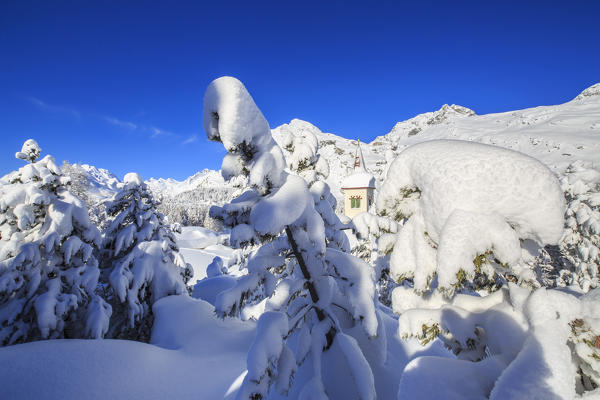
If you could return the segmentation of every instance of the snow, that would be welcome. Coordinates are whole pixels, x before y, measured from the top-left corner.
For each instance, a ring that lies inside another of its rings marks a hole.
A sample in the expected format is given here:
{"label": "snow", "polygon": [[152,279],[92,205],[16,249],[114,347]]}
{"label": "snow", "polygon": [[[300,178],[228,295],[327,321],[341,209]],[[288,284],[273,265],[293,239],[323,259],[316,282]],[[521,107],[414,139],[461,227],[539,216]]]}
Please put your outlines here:
{"label": "snow", "polygon": [[129,172],[131,173],[128,173],[124,176],[123,183],[128,184],[132,183],[133,184],[138,185],[142,185],[144,181],[143,180],[140,175],[134,172]]}
{"label": "snow", "polygon": [[182,227],[180,233],[175,233],[176,240],[180,248],[199,249],[203,249],[213,245],[219,244],[219,236],[216,232],[200,227]]}
{"label": "snow", "polygon": [[24,143],[20,152],[17,152],[15,155],[16,158],[25,160],[31,162],[33,162],[40,156],[42,149],[34,139],[27,139]]}
{"label": "snow", "polygon": [[[278,374],[284,373],[284,379],[288,382],[283,384],[285,391],[289,386],[291,375],[295,369],[295,360],[293,355],[284,344],[283,339],[288,333],[289,326],[287,316],[283,313],[270,311],[263,314],[258,322],[255,339],[250,347],[247,358],[247,362],[248,372],[244,379],[242,386],[242,391],[238,394],[238,399],[251,398],[254,396],[259,395],[264,397],[268,394],[270,382],[277,369]],[[291,367],[290,363],[286,358],[281,367],[279,364],[280,357],[289,358],[291,357],[294,367]]]}
{"label": "snow", "polygon": [[585,100],[590,97],[599,96],[600,96],[600,83],[595,84],[581,92],[574,100]]}
{"label": "snow", "polygon": [[528,280],[531,276],[519,266],[521,261],[520,240],[531,239],[540,245],[558,244],[564,229],[565,200],[557,178],[548,168],[538,161],[521,153],[493,146],[463,141],[439,140],[418,144],[403,151],[391,165],[386,178],[380,189],[377,201],[378,211],[396,219],[409,218],[400,232],[392,255],[391,274],[396,279],[414,278],[416,289],[426,290],[437,272],[439,286],[447,291],[457,283],[459,271],[464,271],[470,280],[475,272],[474,258],[492,249],[495,257],[520,272],[520,279]]}
{"label": "snow", "polygon": [[245,369],[245,356],[254,335],[254,323],[235,320],[221,320],[215,317],[213,309],[208,303],[183,296],[171,296],[156,303],[154,307],[156,321],[151,344],[120,340],[60,340],[36,342],[0,348],[0,371],[3,399],[39,399],[58,400],[95,399],[190,399],[204,398],[211,399],[224,398],[233,382]]}
{"label": "snow", "polygon": [[258,203],[252,210],[250,215],[250,219],[256,231],[262,234],[275,234],[283,230],[285,226],[290,224],[299,219],[304,212],[311,199],[304,180],[294,175],[288,175],[280,190]]}
{"label": "snow", "polygon": [[341,333],[336,336],[335,344],[339,346],[341,351],[346,358],[347,363],[350,368],[353,378],[358,389],[359,398],[367,400],[374,399],[377,397],[373,373],[367,361],[363,355],[357,342],[354,338],[345,334]]}
{"label": "snow", "polygon": [[175,196],[185,192],[188,192],[197,188],[218,187],[226,185],[225,181],[219,171],[204,169],[182,181],[178,181],[171,178],[166,179],[162,178],[157,179],[153,178],[148,179],[146,183],[154,193],[159,193],[165,196]]}
{"label": "snow", "polygon": [[183,227],[180,233],[175,233],[175,237],[181,253],[184,257],[186,262],[191,264],[194,273],[188,284],[195,285],[197,281],[207,277],[207,268],[213,261],[215,257],[220,257],[224,265],[228,267],[230,259],[233,257],[234,250],[219,243],[220,239],[217,233],[202,227]]}
{"label": "snow", "polygon": [[344,179],[341,184],[341,189],[360,188],[375,188],[375,179],[373,175],[365,171],[357,172],[350,175],[345,178]]}
{"label": "snow", "polygon": [[499,214],[512,226],[521,238],[532,239],[545,244],[556,244],[562,235],[563,217],[565,207],[563,195],[556,176],[540,162],[523,154],[493,146],[462,141],[438,140],[415,145],[402,152],[391,166],[384,184],[381,188],[377,203],[379,210],[392,210],[394,198],[400,197],[402,190],[418,188],[421,192],[420,202],[426,228],[432,238],[437,242],[448,218],[455,210],[476,211],[485,214]]}
{"label": "snow", "polygon": [[222,167],[222,173],[224,178],[228,179],[242,174],[240,167],[242,161],[250,164],[248,180],[250,185],[262,192],[268,192],[271,186],[278,187],[282,184],[284,177],[283,171],[285,164],[282,152],[273,139],[268,123],[244,86],[240,81],[232,77],[222,77],[212,81],[205,92],[203,114],[203,125],[208,139],[222,142],[229,153],[224,159]]}

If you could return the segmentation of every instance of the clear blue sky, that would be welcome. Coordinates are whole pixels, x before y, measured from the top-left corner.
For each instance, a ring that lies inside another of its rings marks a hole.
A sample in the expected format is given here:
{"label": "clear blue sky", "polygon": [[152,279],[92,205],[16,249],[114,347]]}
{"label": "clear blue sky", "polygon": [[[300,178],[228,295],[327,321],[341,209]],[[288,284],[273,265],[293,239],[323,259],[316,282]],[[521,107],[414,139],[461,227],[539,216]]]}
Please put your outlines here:
{"label": "clear blue sky", "polygon": [[246,85],[273,128],[296,117],[312,122],[324,131],[367,141],[390,130],[395,122],[453,103],[469,107],[481,114],[566,102],[590,85],[600,81],[600,1],[445,1],[313,1],[210,1],[43,1],[1,0],[0,5],[0,175],[17,168],[23,163],[12,156],[30,136],[59,161],[84,162],[111,170],[121,177],[128,171],[137,171],[144,177],[172,177],[180,180],[204,168],[219,168],[224,153],[220,145],[207,142],[201,125],[202,94],[211,80],[224,75],[236,76]]}

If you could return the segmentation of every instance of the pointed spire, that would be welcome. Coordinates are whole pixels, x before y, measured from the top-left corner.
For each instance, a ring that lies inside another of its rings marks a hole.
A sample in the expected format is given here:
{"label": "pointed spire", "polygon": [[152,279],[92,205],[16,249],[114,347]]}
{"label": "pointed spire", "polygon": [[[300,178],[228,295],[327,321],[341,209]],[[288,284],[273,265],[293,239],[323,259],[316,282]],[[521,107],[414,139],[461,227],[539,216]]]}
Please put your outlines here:
{"label": "pointed spire", "polygon": [[357,142],[357,146],[355,154],[354,168],[355,172],[357,170],[366,171],[366,169],[362,152],[360,145],[360,139],[358,139]]}

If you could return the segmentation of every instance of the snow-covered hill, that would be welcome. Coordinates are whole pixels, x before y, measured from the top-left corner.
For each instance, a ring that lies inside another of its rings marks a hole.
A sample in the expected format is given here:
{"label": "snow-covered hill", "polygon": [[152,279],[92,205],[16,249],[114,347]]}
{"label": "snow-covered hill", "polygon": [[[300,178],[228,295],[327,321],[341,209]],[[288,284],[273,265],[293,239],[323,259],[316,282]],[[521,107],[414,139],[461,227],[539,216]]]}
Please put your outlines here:
{"label": "snow-covered hill", "polygon": [[463,107],[445,105],[439,110],[433,113],[426,113],[395,125],[391,132],[374,140],[369,146],[396,147],[396,153],[415,143],[435,139],[458,139],[491,144],[516,150],[534,157],[561,172],[567,165],[576,160],[600,162],[600,84],[596,84],[583,92],[573,100],[564,104],[552,106],[543,106],[510,112],[481,115],[477,115],[472,111]]}
{"label": "snow-covered hill", "polygon": [[[562,173],[571,162],[578,160],[597,165],[600,161],[600,84],[596,84],[584,91],[573,100],[564,104],[552,106],[543,106],[510,112],[481,115],[477,115],[473,110],[457,105],[443,105],[440,110],[421,114],[408,120],[397,123],[389,133],[378,137],[370,143],[362,143],[361,146],[367,167],[381,181],[385,176],[386,167],[404,148],[420,142],[437,139],[458,139],[495,145],[519,151],[539,159],[558,173]],[[305,121],[293,120],[287,126],[294,131],[309,130],[316,135],[320,143],[319,153],[329,161],[331,172],[328,181],[334,194],[341,196],[339,189],[342,180],[348,173],[353,164],[356,142],[330,133],[323,133],[315,126]],[[278,141],[282,140],[281,127],[273,129],[274,138]]]}

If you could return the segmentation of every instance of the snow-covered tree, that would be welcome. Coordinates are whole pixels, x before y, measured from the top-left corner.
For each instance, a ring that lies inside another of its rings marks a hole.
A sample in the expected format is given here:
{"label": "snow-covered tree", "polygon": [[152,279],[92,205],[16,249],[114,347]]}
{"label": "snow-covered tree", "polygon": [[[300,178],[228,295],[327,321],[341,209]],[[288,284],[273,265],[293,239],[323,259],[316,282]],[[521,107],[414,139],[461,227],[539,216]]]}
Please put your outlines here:
{"label": "snow-covered tree", "polygon": [[31,139],[26,141],[21,151],[16,153],[16,157],[28,161],[29,164],[3,177],[0,182],[0,344],[4,345],[50,338],[101,338],[107,331],[111,308],[95,293],[99,272],[96,254],[101,239],[99,232],[89,219],[86,205],[67,189],[68,179],[62,175],[53,158],[49,155],[36,162],[42,149]]}
{"label": "snow-covered tree", "polygon": [[[426,343],[438,337],[456,354],[456,359],[445,357],[431,357],[417,358],[408,364],[401,379],[398,398],[411,397],[411,393],[423,393],[421,386],[423,381],[436,382],[435,388],[428,391],[429,398],[445,398],[449,392],[458,398],[487,398],[491,399],[524,398],[569,399],[597,389],[600,384],[600,327],[597,322],[600,317],[600,289],[596,289],[580,297],[559,290],[542,288],[532,290],[510,283],[496,292],[484,297],[460,294],[449,300],[436,291],[423,298],[407,288],[400,287],[394,290],[394,311],[399,314],[399,333],[403,338],[415,337]],[[473,377],[468,383],[463,377]]]}
{"label": "snow-covered tree", "polygon": [[337,248],[345,252],[349,251],[349,240],[341,229],[347,227],[340,220],[335,211],[338,202],[325,181],[329,174],[329,165],[326,159],[318,154],[319,146],[318,140],[314,133],[306,129],[301,129],[297,132],[292,131],[287,125],[281,127],[283,134],[283,152],[289,171],[301,177],[306,181],[314,200],[316,209],[324,221],[326,239],[329,247]]}
{"label": "snow-covered tree", "polygon": [[69,191],[84,201],[89,210],[90,219],[101,231],[105,228],[106,216],[105,201],[113,196],[116,191],[118,190],[116,186],[119,181],[113,174],[106,170],[84,164],[70,163],[64,160],[61,169],[61,173],[65,176],[69,178]]}
{"label": "snow-covered tree", "polygon": [[[302,398],[321,399],[338,391],[348,390],[361,399],[371,399],[376,397],[373,373],[356,339],[346,332],[355,326],[361,326],[364,338],[385,337],[375,311],[373,269],[363,261],[328,245],[326,227],[320,206],[331,208],[326,185],[315,183],[309,188],[304,178],[285,172],[286,164],[283,153],[272,138],[268,123],[241,82],[232,77],[222,77],[210,83],[204,98],[204,128],[209,139],[223,143],[228,152],[223,161],[222,174],[227,179],[237,177],[249,182],[249,189],[228,204],[211,209],[211,215],[220,218],[231,230],[231,244],[236,247],[253,245],[257,247],[242,260],[247,273],[238,279],[235,286],[219,294],[216,300],[216,312],[222,316],[235,316],[248,304],[264,302],[265,311],[258,320],[257,335],[248,353],[248,372],[238,394],[239,398],[266,398],[272,390]],[[354,384],[344,388],[328,386],[322,376],[323,352],[339,354],[343,371],[348,371]],[[303,378],[291,383],[295,372]]]}
{"label": "snow-covered tree", "polygon": [[236,189],[232,187],[207,187],[200,185],[197,188],[170,196],[165,193],[157,209],[162,213],[173,223],[179,223],[185,226],[202,226],[212,230],[219,231],[221,228],[217,222],[209,216],[209,210],[211,205],[222,205],[231,200]]}
{"label": "snow-covered tree", "polygon": [[566,221],[567,231],[560,243],[560,250],[567,263],[566,268],[559,271],[558,278],[559,284],[565,285],[576,284],[585,292],[600,285],[599,265],[600,261],[600,171],[580,162],[575,162],[568,167],[561,183],[568,203],[566,215]]}
{"label": "snow-covered tree", "polygon": [[78,197],[90,208],[93,202],[89,195],[89,184],[86,173],[80,166],[76,164],[72,164],[67,161],[63,161],[61,168],[61,173],[64,175],[69,177],[69,191]]}
{"label": "snow-covered tree", "polygon": [[326,159],[318,154],[319,143],[317,138],[314,133],[306,129],[302,129],[297,132],[292,131],[287,125],[282,126],[284,155],[287,162],[288,167],[293,173],[303,177],[310,187],[315,181],[326,179],[329,174],[329,165]]}
{"label": "snow-covered tree", "polygon": [[375,215],[368,212],[364,212],[355,216],[352,220],[352,230],[356,238],[356,242],[352,249],[352,254],[357,256],[370,263],[375,269],[379,301],[387,306],[391,306],[391,292],[397,285],[390,277],[390,255],[394,245],[398,228],[398,223],[389,218]]}
{"label": "snow-covered tree", "polygon": [[[536,254],[545,245],[557,245],[563,234],[565,206],[564,196],[557,179],[552,172],[536,160],[513,151],[474,143],[455,141],[432,141],[405,149],[391,166],[378,199],[378,209],[387,215],[406,221],[399,229],[391,260],[391,275],[398,280],[409,279],[413,282],[394,288],[392,295],[393,311],[399,315],[399,334],[405,338],[415,337],[426,343],[439,338],[456,356],[417,358],[407,365],[399,386],[398,398],[410,397],[411,393],[421,393],[422,381],[433,381],[439,383],[427,393],[432,398],[447,396],[499,399],[508,398],[568,398],[596,388],[600,364],[597,350],[600,345],[598,319],[597,292],[580,297],[560,291],[541,288],[535,268]],[[457,377],[475,377],[456,385]],[[497,287],[490,289],[489,282],[497,283]],[[480,282],[478,275],[490,280]]]}
{"label": "snow-covered tree", "polygon": [[163,215],[156,210],[157,204],[141,177],[135,173],[127,173],[125,177],[121,189],[106,206],[110,221],[108,228],[104,231],[102,286],[106,298],[113,307],[109,336],[115,338],[126,338],[145,341],[149,341],[153,322],[152,303],[168,295],[187,294],[186,283],[192,276],[191,266],[185,262],[177,247],[173,233],[165,221]]}
{"label": "snow-covered tree", "polygon": [[404,150],[391,165],[378,197],[377,204],[380,213],[398,220],[407,219],[398,235],[391,258],[391,276],[395,281],[412,280],[415,290],[424,293],[436,287],[450,296],[468,282],[473,289],[493,289],[509,280],[533,287],[539,286],[535,271],[524,248],[537,250],[548,244],[557,245],[563,233],[565,200],[557,178],[548,168],[534,158],[507,149],[470,142],[447,140],[436,140],[415,145]]}

